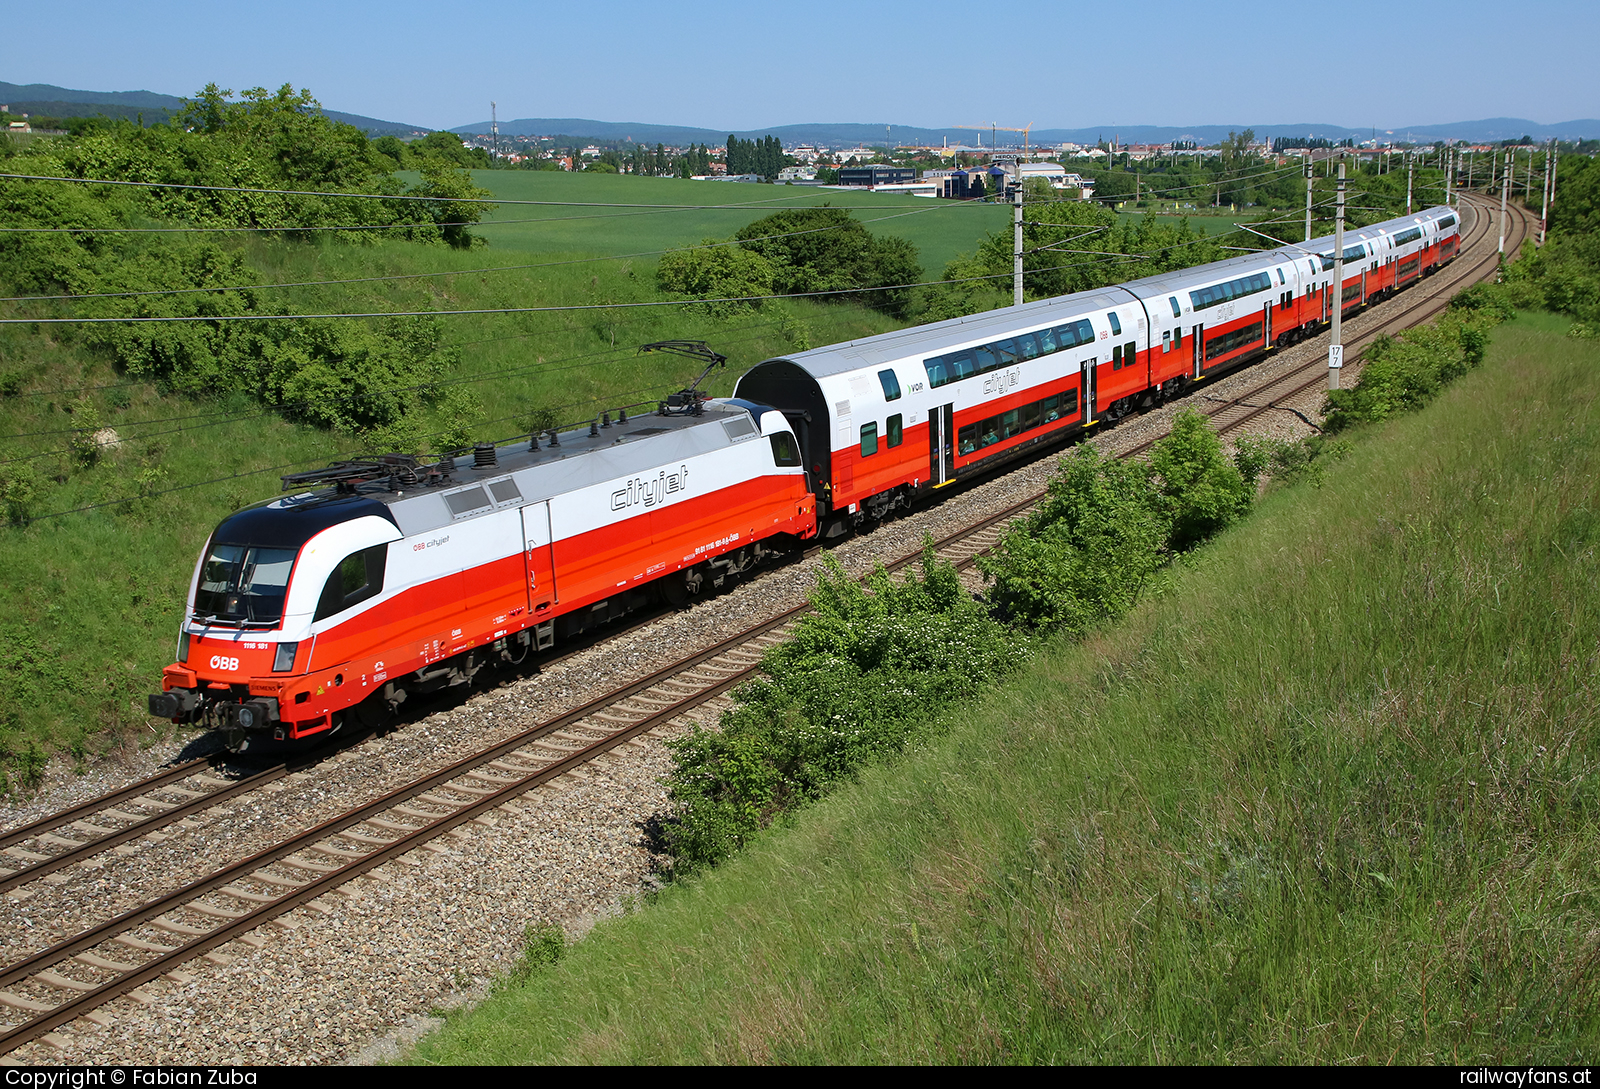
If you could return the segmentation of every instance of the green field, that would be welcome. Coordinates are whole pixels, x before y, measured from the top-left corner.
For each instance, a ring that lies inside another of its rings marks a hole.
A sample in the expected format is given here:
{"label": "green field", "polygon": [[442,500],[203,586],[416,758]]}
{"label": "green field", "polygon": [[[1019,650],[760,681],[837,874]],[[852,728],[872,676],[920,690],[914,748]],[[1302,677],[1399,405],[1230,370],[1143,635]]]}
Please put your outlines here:
{"label": "green field", "polygon": [[599,924],[561,960],[451,1019],[411,1055],[415,1063],[1046,1063],[1591,1064],[1600,1040],[1600,900],[1594,881],[1600,849],[1600,595],[1600,344],[1563,336],[1571,322],[1537,315],[1500,327],[1486,361],[1421,412],[1366,431],[1324,481],[1270,492],[1256,513],[1181,564],[1158,597],[1081,645],[1054,644],[1002,690],[951,715],[945,734],[832,794],[708,875],[669,888],[633,914]]}
{"label": "green field", "polygon": [[601,174],[518,171],[473,171],[473,180],[501,199],[676,206],[678,210],[658,211],[642,208],[500,206],[484,219],[481,231],[496,251],[538,254],[579,253],[615,256],[636,253],[651,261],[656,252],[710,238],[725,239],[749,223],[787,207],[827,205],[849,209],[874,232],[906,238],[917,246],[926,279],[938,279],[946,263],[960,253],[973,251],[979,238],[1010,223],[1010,210],[1000,206],[807,187],[705,182]]}

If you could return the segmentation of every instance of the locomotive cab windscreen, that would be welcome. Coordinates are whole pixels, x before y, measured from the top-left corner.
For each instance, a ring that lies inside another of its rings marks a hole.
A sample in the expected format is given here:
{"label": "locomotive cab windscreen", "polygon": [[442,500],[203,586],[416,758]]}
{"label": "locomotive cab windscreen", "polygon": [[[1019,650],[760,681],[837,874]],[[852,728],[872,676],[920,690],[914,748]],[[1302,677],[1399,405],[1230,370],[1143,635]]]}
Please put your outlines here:
{"label": "locomotive cab windscreen", "polygon": [[212,541],[202,562],[193,605],[194,617],[215,623],[274,627],[281,621],[291,572],[298,552],[298,548],[276,548],[224,543]]}
{"label": "locomotive cab windscreen", "polygon": [[385,505],[360,496],[318,497],[297,500],[282,500],[238,512],[223,521],[209,540],[196,573],[191,601],[191,619],[208,626],[271,629],[282,624],[291,579],[302,547],[314,536],[333,525],[376,513],[392,522]]}

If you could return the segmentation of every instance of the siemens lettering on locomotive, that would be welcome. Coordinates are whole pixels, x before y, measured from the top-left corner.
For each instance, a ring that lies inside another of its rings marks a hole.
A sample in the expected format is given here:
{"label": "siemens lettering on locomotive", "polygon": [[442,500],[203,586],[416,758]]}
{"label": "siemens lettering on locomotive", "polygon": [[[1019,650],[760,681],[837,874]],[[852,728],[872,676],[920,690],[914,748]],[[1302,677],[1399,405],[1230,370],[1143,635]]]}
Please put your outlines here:
{"label": "siemens lettering on locomotive", "polygon": [[217,526],[195,566],[175,663],[166,668],[150,714],[222,729],[232,749],[328,735],[348,721],[377,722],[414,694],[467,683],[485,666],[512,662],[658,599],[678,606],[812,537],[835,537],[933,495],[956,480],[1181,394],[1203,381],[1326,328],[1336,304],[1347,313],[1416,282],[1457,255],[1459,228],[1454,209],[1435,209],[1346,233],[1343,284],[1333,284],[1332,239],[1324,238],[1168,274],[766,360],[740,378],[733,398],[709,398],[690,389],[649,413],[611,419],[516,450],[480,443],[471,466],[394,456],[285,477],[294,494],[239,511]]}

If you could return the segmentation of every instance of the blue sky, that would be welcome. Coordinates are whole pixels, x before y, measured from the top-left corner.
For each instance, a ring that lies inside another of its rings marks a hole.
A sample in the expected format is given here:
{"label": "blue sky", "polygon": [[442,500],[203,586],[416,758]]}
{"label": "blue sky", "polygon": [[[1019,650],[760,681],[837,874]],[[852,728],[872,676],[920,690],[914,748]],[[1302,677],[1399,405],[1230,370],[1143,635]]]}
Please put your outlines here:
{"label": "blue sky", "polygon": [[328,108],[441,128],[487,120],[490,100],[498,100],[500,117],[576,117],[737,129],[805,122],[1082,126],[1327,123],[1379,129],[1501,116],[1547,123],[1600,116],[1600,87],[1593,61],[1600,42],[1600,4],[1539,0],[1510,5],[1481,2],[1173,2],[1093,4],[1016,0],[1001,3],[881,0],[877,3],[582,0],[553,3],[282,2],[265,6],[179,0],[55,0],[41,18],[0,36],[0,79],[100,90],[143,89],[186,96],[211,81],[235,90],[257,85],[309,87]]}

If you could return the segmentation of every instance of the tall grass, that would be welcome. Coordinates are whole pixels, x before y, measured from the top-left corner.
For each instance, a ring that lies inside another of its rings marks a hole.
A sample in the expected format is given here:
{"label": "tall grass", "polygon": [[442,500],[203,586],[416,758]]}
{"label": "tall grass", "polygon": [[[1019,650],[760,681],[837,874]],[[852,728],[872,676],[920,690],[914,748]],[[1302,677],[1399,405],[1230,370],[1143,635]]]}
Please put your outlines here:
{"label": "tall grass", "polygon": [[662,893],[652,906],[598,927],[557,966],[455,1018],[414,1052],[414,1062],[1021,1062],[1592,1063],[1600,1035],[1600,903],[1595,884],[1600,786],[1600,348],[1558,336],[1547,319],[1522,319],[1499,330],[1487,361],[1418,414],[1371,429],[1323,483],[1271,493],[1257,514],[1199,551],[1160,596],[1079,646],[1058,645],[993,698],[954,711],[948,736],[830,796],[717,871]]}

